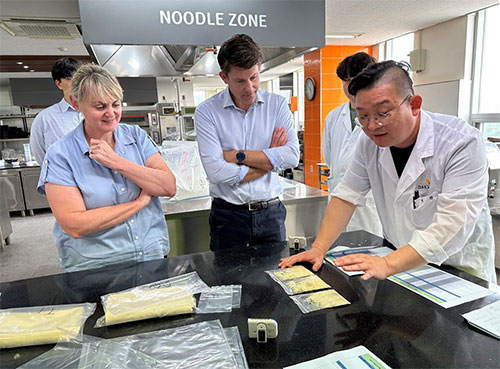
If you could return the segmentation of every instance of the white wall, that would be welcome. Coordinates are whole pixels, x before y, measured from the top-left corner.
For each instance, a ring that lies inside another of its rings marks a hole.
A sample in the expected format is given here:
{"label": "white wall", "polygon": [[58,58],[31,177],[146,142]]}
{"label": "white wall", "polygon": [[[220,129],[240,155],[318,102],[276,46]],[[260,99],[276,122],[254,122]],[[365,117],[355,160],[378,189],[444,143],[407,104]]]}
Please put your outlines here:
{"label": "white wall", "polygon": [[413,74],[413,78],[416,92],[423,96],[423,109],[458,116],[468,121],[470,116],[470,92],[472,69],[472,60],[474,21],[474,15],[467,15],[415,32],[415,49],[420,48],[427,50],[425,71]]}
{"label": "white wall", "polygon": [[[177,93],[175,85],[177,83],[170,77],[157,77],[158,101],[161,102],[177,102]],[[180,91],[180,106],[194,106],[193,82],[183,82],[180,79],[179,83]]]}

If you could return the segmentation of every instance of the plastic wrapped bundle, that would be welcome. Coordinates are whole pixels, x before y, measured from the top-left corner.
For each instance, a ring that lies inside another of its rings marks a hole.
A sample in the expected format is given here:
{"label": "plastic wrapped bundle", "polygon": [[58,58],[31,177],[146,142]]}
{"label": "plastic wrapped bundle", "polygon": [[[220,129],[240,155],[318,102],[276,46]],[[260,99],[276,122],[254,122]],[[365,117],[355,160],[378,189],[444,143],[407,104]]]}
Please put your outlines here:
{"label": "plastic wrapped bundle", "polygon": [[314,275],[311,271],[302,266],[298,265],[300,266],[294,266],[287,268],[279,269],[274,271],[270,271],[275,277],[281,280],[286,280],[293,279],[301,277],[310,276]]}
{"label": "plastic wrapped bundle", "polygon": [[196,307],[196,301],[193,294],[211,289],[201,280],[196,272],[186,274],[140,286],[127,290],[102,296],[101,298],[103,307],[105,312],[105,316],[98,319],[96,326],[97,327],[154,318],[176,315],[193,313]]}
{"label": "plastic wrapped bundle", "polygon": [[[330,288],[330,286],[319,277],[311,272],[304,268],[307,272],[311,273],[310,275],[295,277],[295,275],[304,275],[305,273],[300,270],[288,274],[279,274],[281,270],[275,271],[277,270],[265,271],[269,276],[283,288],[288,295],[293,295],[305,292],[307,292]],[[288,279],[289,277],[293,277],[293,279]]]}
{"label": "plastic wrapped bundle", "polygon": [[86,320],[95,310],[96,304],[86,303],[82,304],[59,305],[19,308],[0,310],[0,348],[6,348],[57,343],[79,338],[83,325]]}
{"label": "plastic wrapped bundle", "polygon": [[351,303],[347,300],[336,291],[332,289],[327,290],[293,296],[290,296],[295,303],[303,313],[307,313],[323,309],[346,305]]}
{"label": "plastic wrapped bundle", "polygon": [[200,158],[198,148],[198,143],[194,141],[164,141],[160,152],[164,160],[175,176],[177,189],[176,196],[171,200],[181,200],[191,198],[201,197],[209,195],[209,183]]}

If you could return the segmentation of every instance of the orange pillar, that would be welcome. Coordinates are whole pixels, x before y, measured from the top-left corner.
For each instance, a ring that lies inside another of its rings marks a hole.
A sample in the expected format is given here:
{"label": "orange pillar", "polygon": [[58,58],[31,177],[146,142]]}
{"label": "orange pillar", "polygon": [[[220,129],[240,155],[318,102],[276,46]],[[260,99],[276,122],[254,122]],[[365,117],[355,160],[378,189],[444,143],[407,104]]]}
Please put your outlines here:
{"label": "orange pillar", "polygon": [[322,155],[322,139],[325,119],[330,111],[348,101],[342,90],[341,80],[336,76],[336,68],[341,61],[348,56],[361,51],[366,52],[372,56],[372,47],[360,46],[338,46],[328,45],[323,48],[304,55],[304,82],[309,76],[314,79],[316,86],[316,97],[311,101],[305,100],[304,145],[304,158],[305,184],[314,187],[318,187],[318,168],[316,164],[324,161]]}

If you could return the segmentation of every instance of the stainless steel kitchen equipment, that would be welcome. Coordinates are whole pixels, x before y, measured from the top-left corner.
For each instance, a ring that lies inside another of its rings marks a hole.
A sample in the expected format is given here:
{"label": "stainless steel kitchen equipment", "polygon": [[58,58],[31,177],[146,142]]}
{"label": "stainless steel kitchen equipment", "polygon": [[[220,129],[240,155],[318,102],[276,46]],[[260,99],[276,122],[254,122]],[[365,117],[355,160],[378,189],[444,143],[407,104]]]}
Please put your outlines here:
{"label": "stainless steel kitchen equipment", "polygon": [[183,139],[183,130],[182,121],[179,117],[179,113],[177,107],[175,103],[168,103],[164,102],[157,104],[157,109],[159,116],[159,121],[162,138],[168,140],[179,140]]}
{"label": "stainless steel kitchen equipment", "polygon": [[147,133],[153,140],[156,144],[161,145],[163,138],[160,125],[160,121],[156,106],[135,106],[133,107],[124,107],[122,112],[121,123],[132,124],[137,125],[147,132]]}
{"label": "stainless steel kitchen equipment", "polygon": [[[209,251],[209,225],[208,220],[210,212],[212,198],[208,196],[169,202],[167,198],[161,198],[163,208],[169,232],[171,250],[168,256],[175,256],[198,252]],[[328,192],[280,177],[284,191],[280,197],[287,210],[287,216],[285,222],[287,236],[300,236],[309,239],[317,236],[328,201]]]}
{"label": "stainless steel kitchen equipment", "polygon": [[196,134],[194,122],[194,115],[196,108],[195,106],[186,106],[181,108],[180,114],[182,122],[181,126],[183,130],[182,135],[183,139],[192,141],[196,140]]}
{"label": "stainless steel kitchen equipment", "polygon": [[[12,232],[12,228],[10,218],[8,205],[6,196],[2,195],[0,198],[0,250],[2,250],[4,246],[9,244],[9,237]],[[7,184],[0,176],[0,193],[3,194],[7,193]]]}
{"label": "stainless steel kitchen equipment", "polygon": [[5,197],[9,211],[21,211],[23,217],[25,214],[25,208],[23,190],[21,182],[21,178],[17,170],[5,169],[7,170],[0,170],[0,179],[5,185],[2,192],[2,197]]}
{"label": "stainless steel kitchen equipment", "polygon": [[29,211],[30,215],[34,215],[33,210],[37,209],[48,208],[49,206],[48,202],[45,196],[40,195],[36,190],[40,173],[40,166],[24,167],[20,167],[18,166],[11,168],[0,167],[0,180],[5,183],[4,191],[2,191],[2,197],[6,198],[8,208],[10,212],[15,211],[21,211],[22,216],[25,216],[25,211]]}

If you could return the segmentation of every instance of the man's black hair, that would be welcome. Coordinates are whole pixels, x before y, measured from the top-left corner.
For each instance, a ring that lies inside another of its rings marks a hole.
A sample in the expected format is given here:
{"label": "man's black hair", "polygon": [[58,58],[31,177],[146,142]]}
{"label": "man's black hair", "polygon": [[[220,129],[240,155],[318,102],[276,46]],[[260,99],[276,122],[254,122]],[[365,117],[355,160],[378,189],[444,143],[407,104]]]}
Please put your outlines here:
{"label": "man's black hair", "polygon": [[364,69],[354,78],[353,78],[348,87],[349,94],[356,95],[361,89],[368,89],[374,87],[380,80],[393,83],[402,97],[410,94],[414,95],[413,84],[409,74],[410,66],[407,62],[397,62],[393,60],[388,60],[369,65]]}
{"label": "man's black hair", "polygon": [[72,58],[68,57],[64,57],[56,61],[52,68],[51,74],[54,81],[59,80],[66,78],[71,78],[76,71],[80,65],[80,62]]}
{"label": "man's black hair", "polygon": [[249,69],[262,63],[263,59],[262,51],[257,43],[249,36],[245,34],[236,34],[222,44],[217,56],[218,62],[222,72],[226,74],[230,71],[231,67],[235,67],[243,69]]}
{"label": "man's black hair", "polygon": [[344,59],[338,66],[336,70],[337,75],[341,80],[346,81],[354,77],[360,73],[364,68],[373,63],[376,63],[376,59],[364,52],[359,52]]}

